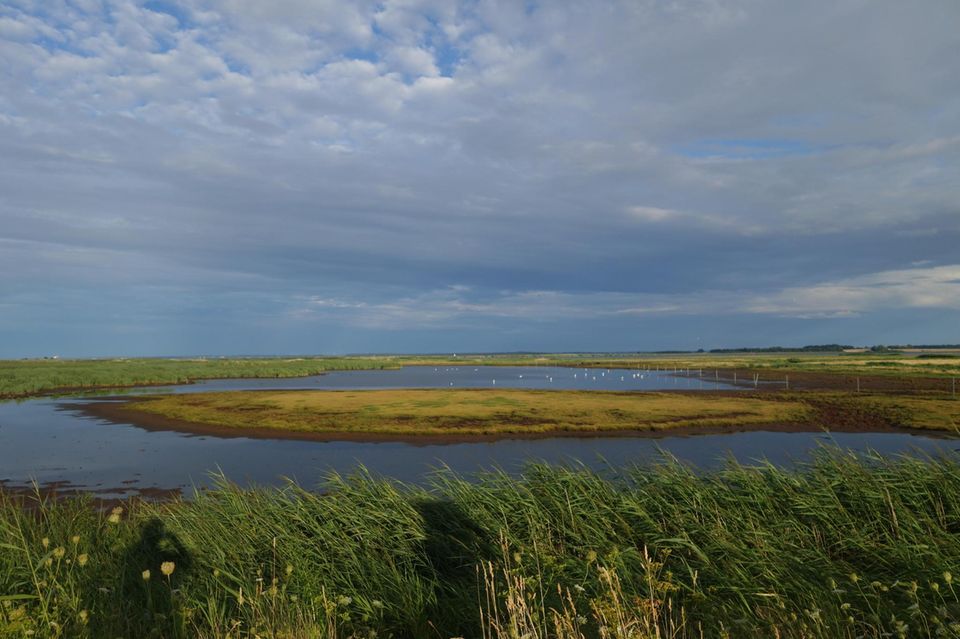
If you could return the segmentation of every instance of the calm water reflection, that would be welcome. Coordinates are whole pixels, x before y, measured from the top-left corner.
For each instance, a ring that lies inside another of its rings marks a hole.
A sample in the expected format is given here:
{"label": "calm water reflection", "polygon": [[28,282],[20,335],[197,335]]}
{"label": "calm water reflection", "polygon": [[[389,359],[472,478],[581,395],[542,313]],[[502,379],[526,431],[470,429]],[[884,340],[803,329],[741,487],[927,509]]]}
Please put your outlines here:
{"label": "calm water reflection", "polygon": [[[552,462],[580,462],[593,466],[631,464],[653,459],[663,451],[704,467],[717,464],[731,456],[746,462],[765,459],[782,464],[801,459],[825,443],[860,451],[871,450],[886,454],[936,454],[960,449],[960,441],[897,433],[838,434],[758,432],[684,437],[640,438],[564,438],[418,446],[401,443],[319,442],[197,436],[172,432],[156,432],[88,417],[76,410],[82,399],[42,399],[0,404],[0,479],[11,485],[58,482],[111,495],[151,488],[185,488],[210,484],[209,473],[219,468],[235,481],[269,484],[288,476],[305,485],[314,485],[329,471],[351,472],[360,463],[375,473],[413,482],[442,464],[464,473],[497,467],[514,472],[530,459]],[[343,389],[350,388],[451,387],[497,387],[632,390],[730,388],[704,379],[686,379],[655,371],[543,368],[456,368],[410,367],[396,371],[350,371],[303,379],[217,380],[186,386],[138,389],[136,393],[282,388]]]}

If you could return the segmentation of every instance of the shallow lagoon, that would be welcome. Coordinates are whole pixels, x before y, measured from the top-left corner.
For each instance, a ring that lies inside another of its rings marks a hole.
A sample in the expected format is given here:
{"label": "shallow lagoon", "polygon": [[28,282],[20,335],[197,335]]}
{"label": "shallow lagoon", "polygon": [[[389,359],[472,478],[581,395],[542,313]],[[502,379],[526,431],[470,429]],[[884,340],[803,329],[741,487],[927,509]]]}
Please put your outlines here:
{"label": "shallow lagoon", "polygon": [[[0,403],[0,478],[7,486],[24,486],[33,481],[92,491],[108,497],[145,491],[210,485],[210,473],[219,469],[238,483],[276,484],[286,476],[310,487],[331,471],[347,473],[362,465],[376,474],[414,482],[441,465],[466,473],[497,467],[516,472],[528,460],[585,464],[592,467],[615,466],[653,460],[664,452],[706,468],[732,457],[744,462],[767,460],[781,465],[806,458],[813,450],[829,444],[857,451],[871,450],[884,454],[935,454],[960,451],[960,440],[902,433],[813,433],[751,432],[689,436],[556,438],[422,445],[393,442],[321,442],[205,436],[147,430],[130,424],[118,424],[87,416],[78,409],[87,400],[77,397]],[[677,377],[670,371],[536,367],[408,367],[400,370],[346,371],[295,379],[212,380],[190,385],[141,388],[129,393],[176,392],[289,388],[301,389],[466,388],[494,387],[598,390],[731,389],[735,387],[711,380],[712,371],[704,371],[704,377]]]}

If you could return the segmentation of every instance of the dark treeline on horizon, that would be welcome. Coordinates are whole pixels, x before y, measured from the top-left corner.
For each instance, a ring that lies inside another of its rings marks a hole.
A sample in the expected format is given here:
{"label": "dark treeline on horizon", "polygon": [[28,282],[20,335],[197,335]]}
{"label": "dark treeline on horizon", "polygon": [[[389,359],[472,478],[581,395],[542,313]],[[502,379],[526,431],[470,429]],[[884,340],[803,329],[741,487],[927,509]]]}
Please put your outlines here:
{"label": "dark treeline on horizon", "polygon": [[826,344],[822,345],[809,345],[801,347],[783,347],[779,346],[765,347],[723,348],[711,349],[709,353],[762,353],[795,352],[842,352],[848,350],[858,350],[862,348],[874,352],[886,352],[913,349],[960,349],[960,344],[916,345],[912,344],[898,345],[876,345],[868,347],[856,347],[851,345],[833,344]]}
{"label": "dark treeline on horizon", "polygon": [[715,353],[742,353],[759,352],[764,353],[775,352],[840,352],[857,348],[851,345],[833,344],[824,344],[822,345],[809,345],[801,347],[784,347],[780,346],[764,347],[721,348],[717,349],[712,349],[708,352]]}

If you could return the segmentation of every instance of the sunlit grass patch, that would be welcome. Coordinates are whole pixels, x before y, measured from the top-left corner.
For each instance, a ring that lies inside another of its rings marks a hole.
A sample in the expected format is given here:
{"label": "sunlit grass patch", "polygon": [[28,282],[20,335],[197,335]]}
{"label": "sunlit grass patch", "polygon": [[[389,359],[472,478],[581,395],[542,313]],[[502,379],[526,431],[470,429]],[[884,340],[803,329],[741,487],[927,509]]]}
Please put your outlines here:
{"label": "sunlit grass patch", "polygon": [[876,407],[880,410],[888,411],[897,416],[903,425],[913,428],[960,432],[960,400],[944,398],[914,397],[908,396],[882,396],[876,395],[863,400]]}
{"label": "sunlit grass patch", "polygon": [[377,390],[358,392],[322,391],[270,391],[182,394],[147,398],[131,404],[130,409],[194,423],[236,428],[261,428],[320,433],[377,433],[403,435],[483,435],[517,433],[588,432],[623,430],[659,430],[678,427],[740,425],[802,421],[810,414],[804,403],[789,400],[690,394],[476,389],[442,390]]}
{"label": "sunlit grass patch", "polygon": [[395,363],[381,358],[359,357],[342,358],[332,357],[311,358],[239,358],[127,359],[0,361],[0,398],[25,396],[61,389],[85,389],[185,383],[196,380],[222,378],[274,378],[301,377],[336,370],[378,369],[396,367]]}

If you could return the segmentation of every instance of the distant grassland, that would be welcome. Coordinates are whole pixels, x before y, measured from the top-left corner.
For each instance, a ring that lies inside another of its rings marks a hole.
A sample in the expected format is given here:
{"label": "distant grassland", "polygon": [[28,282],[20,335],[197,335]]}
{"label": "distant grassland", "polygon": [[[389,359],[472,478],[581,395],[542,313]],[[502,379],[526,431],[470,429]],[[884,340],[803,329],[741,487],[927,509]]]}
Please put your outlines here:
{"label": "distant grassland", "polygon": [[247,378],[300,377],[336,370],[397,368],[410,365],[445,366],[549,366],[640,369],[645,368],[703,370],[707,377],[716,369],[722,377],[734,371],[786,374],[791,371],[830,374],[911,378],[916,377],[960,377],[960,359],[947,357],[919,357],[896,354],[864,354],[846,355],[799,353],[695,354],[572,354],[430,356],[413,355],[281,358],[165,359],[27,360],[0,360],[0,399],[22,397],[60,391],[183,383],[212,378]]}
{"label": "distant grassland", "polygon": [[263,429],[317,433],[347,433],[450,436],[520,433],[591,432],[741,425],[807,420],[808,408],[800,402],[776,401],[747,397],[589,391],[476,390],[439,389],[435,390],[294,391],[254,391],[187,394],[145,398],[128,404],[125,410],[144,412],[194,423],[242,429]]}
{"label": "distant grassland", "polygon": [[22,397],[61,390],[128,387],[132,386],[188,383],[196,380],[222,378],[279,378],[308,376],[334,370],[378,369],[398,366],[387,359],[352,357],[348,358],[315,358],[177,359],[43,360],[0,361],[0,398]]}
{"label": "distant grassland", "polygon": [[815,354],[799,353],[728,353],[650,354],[597,356],[569,354],[565,355],[556,354],[521,356],[465,356],[454,360],[447,358],[441,360],[411,357],[396,358],[398,363],[408,364],[477,366],[482,365],[544,365],[592,368],[646,368],[703,370],[706,375],[714,371],[749,370],[786,372],[790,371],[852,375],[960,377],[960,359],[948,356],[940,357],[893,354]]}
{"label": "distant grassland", "polygon": [[497,473],[472,482],[441,471],[425,486],[400,485],[360,475],[349,479],[333,477],[318,494],[297,488],[246,490],[227,485],[187,502],[125,504],[119,512],[99,511],[85,500],[22,504],[0,492],[0,637],[314,638],[411,637],[510,639],[861,638],[960,637],[960,471],[956,457],[933,460],[858,459],[836,451],[792,470],[734,465],[700,474],[676,462],[601,472],[530,465],[519,478]]}

